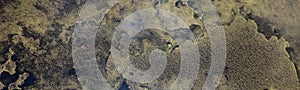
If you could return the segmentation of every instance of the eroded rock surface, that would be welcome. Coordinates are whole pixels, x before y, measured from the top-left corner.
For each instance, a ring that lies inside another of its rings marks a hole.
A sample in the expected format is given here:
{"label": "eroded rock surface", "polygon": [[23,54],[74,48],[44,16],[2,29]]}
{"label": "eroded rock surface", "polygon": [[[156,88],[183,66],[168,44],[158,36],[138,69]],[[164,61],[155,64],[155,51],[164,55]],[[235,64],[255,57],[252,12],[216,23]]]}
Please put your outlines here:
{"label": "eroded rock surface", "polygon": [[[296,90],[300,89],[299,81],[300,49],[299,45],[300,43],[298,20],[299,14],[299,1],[295,0],[212,0],[212,2],[219,14],[226,33],[227,43],[227,58],[225,71],[217,89],[223,90],[242,89],[250,90],[254,89],[281,90]],[[87,0],[52,0],[48,1],[34,0],[2,0],[0,3],[0,35],[0,88],[7,89],[81,89],[73,66],[71,41],[75,23],[81,8]],[[160,49],[167,52],[168,63],[165,72],[156,80],[146,84],[141,84],[133,82],[124,78],[117,72],[112,60],[110,51],[112,35],[115,31],[115,27],[126,17],[134,12],[144,9],[151,8],[159,8],[170,11],[182,19],[189,27],[195,35],[201,57],[200,68],[197,80],[193,88],[195,90],[199,90],[203,86],[210,64],[210,44],[207,30],[203,25],[201,19],[203,14],[192,9],[189,5],[191,3],[179,0],[129,0],[124,2],[120,2],[110,9],[105,16],[97,33],[96,47],[97,59],[101,71],[113,88],[117,89],[124,83],[134,90],[143,90],[145,89],[156,90],[157,87],[165,89],[169,88],[176,78],[180,68],[180,50],[177,42],[165,32],[155,29],[149,29],[139,33],[131,43],[130,48],[131,60],[134,66],[142,70],[146,70],[151,67],[148,61],[148,56],[153,49]]]}

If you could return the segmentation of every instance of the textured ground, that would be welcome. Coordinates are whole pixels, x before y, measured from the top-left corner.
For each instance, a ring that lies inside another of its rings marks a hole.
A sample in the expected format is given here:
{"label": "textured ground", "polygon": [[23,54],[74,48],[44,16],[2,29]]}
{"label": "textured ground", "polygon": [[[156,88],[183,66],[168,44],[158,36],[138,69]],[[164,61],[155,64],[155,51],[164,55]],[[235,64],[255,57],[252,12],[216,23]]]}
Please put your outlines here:
{"label": "textured ground", "polygon": [[[213,5],[215,6],[219,14],[226,33],[227,43],[227,56],[226,67],[218,89],[223,90],[241,89],[246,90],[300,90],[299,80],[300,72],[300,33],[299,29],[300,27],[299,19],[300,13],[299,0],[212,0]],[[74,24],[81,8],[85,1],[79,0],[0,0],[0,39],[0,74],[0,88],[5,89],[81,89],[73,66],[71,41],[74,28]],[[98,61],[100,69],[111,85],[115,88],[119,88],[124,81],[133,89],[154,89],[159,86],[166,88],[174,81],[175,77],[179,71],[180,52],[175,41],[169,36],[163,32],[154,29],[150,29],[138,34],[130,46],[131,52],[131,59],[136,67],[142,70],[147,70],[150,66],[147,61],[149,53],[156,48],[166,51],[168,60],[167,69],[159,79],[147,84],[140,84],[132,82],[121,77],[116,71],[110,56],[110,42],[115,28],[125,17],[134,12],[143,9],[157,7],[167,10],[177,15],[184,20],[196,36],[201,56],[201,68],[199,72],[196,84],[192,89],[199,90],[203,84],[206,74],[209,69],[210,59],[210,48],[209,38],[200,18],[194,15],[195,12],[187,5],[177,0],[143,0],[136,1],[130,0],[125,2],[121,2],[113,7],[105,16],[101,26],[104,28],[99,28],[97,35],[96,49]]]}

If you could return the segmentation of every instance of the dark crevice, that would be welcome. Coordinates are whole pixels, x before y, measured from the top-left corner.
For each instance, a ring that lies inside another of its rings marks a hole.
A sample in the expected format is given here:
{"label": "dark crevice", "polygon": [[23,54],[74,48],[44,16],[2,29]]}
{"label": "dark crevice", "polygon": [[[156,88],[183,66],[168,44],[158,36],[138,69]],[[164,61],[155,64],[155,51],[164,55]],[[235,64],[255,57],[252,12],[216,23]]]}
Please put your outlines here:
{"label": "dark crevice", "polygon": [[9,41],[2,41],[0,42],[1,48],[0,46],[1,50],[0,51],[0,55],[4,56],[6,55],[4,54],[9,52],[9,47],[11,46]]}
{"label": "dark crevice", "polygon": [[72,76],[76,76],[76,71],[73,67],[72,69],[68,70],[68,75]]}
{"label": "dark crevice", "polygon": [[229,67],[225,66],[224,72],[224,76],[226,80],[229,80],[229,74],[228,76],[229,71]]}
{"label": "dark crevice", "polygon": [[29,29],[25,27],[22,28],[22,34],[24,35],[21,35],[27,38],[30,38],[31,37],[35,39],[37,39],[39,36],[37,33],[32,30]]}
{"label": "dark crevice", "polygon": [[112,20],[112,22],[115,22],[120,23],[122,21],[119,19],[114,17]]}
{"label": "dark crevice", "polygon": [[17,34],[8,34],[7,36],[9,41],[10,40],[11,41],[12,40],[14,36],[19,35]]}
{"label": "dark crevice", "polygon": [[[295,56],[293,55],[296,55],[295,49],[291,47],[286,47],[286,51],[287,51],[290,57],[289,59],[293,62],[294,66],[295,66],[296,72],[298,79],[300,79],[300,73],[299,68],[297,63],[294,63],[298,61],[295,61]],[[299,80],[298,82],[300,82]]]}
{"label": "dark crevice", "polygon": [[75,27],[75,23],[74,25],[68,27],[66,30],[73,32],[74,32]]}
{"label": "dark crevice", "polygon": [[180,0],[176,2],[175,5],[178,9],[179,8],[183,6],[187,6]]}
{"label": "dark crevice", "polygon": [[198,18],[202,15],[200,15],[195,12],[194,13],[193,15],[196,20]]}
{"label": "dark crevice", "polygon": [[200,29],[200,26],[195,24],[193,24],[189,26],[190,30],[193,32],[195,32],[196,29]]}
{"label": "dark crevice", "polygon": [[204,35],[205,29],[204,29],[199,25],[195,24],[191,24],[189,27],[192,32],[194,33],[195,37],[203,37]]}
{"label": "dark crevice", "polygon": [[[32,30],[27,27],[26,26],[23,22],[18,22],[17,25],[21,27],[22,27],[22,36],[27,37],[25,38],[30,38],[31,37],[35,39],[37,39],[41,36],[37,33],[33,31],[35,30]],[[11,38],[12,40],[12,37],[8,37]],[[16,35],[17,35],[17,34],[16,33]]]}
{"label": "dark crevice", "polygon": [[15,54],[11,56],[11,60],[14,61],[18,60],[17,54],[16,56]]}
{"label": "dark crevice", "polygon": [[254,20],[256,23],[258,27],[258,32],[264,34],[266,39],[270,40],[269,39],[273,36],[276,36],[279,40],[282,37],[281,32],[282,34],[281,29],[280,31],[277,27],[276,29],[275,27],[271,21],[266,18],[264,18],[257,16],[253,15],[250,10],[247,9],[243,6],[242,6],[238,9],[240,9],[240,14],[246,18],[248,20]]}
{"label": "dark crevice", "polygon": [[48,8],[46,8],[41,5],[37,3],[33,5],[36,9],[46,14],[47,14],[50,12],[46,9]]}
{"label": "dark crevice", "polygon": [[176,46],[173,46],[170,53],[174,53],[172,52],[177,48],[179,48],[179,45],[174,45]]}
{"label": "dark crevice", "polygon": [[286,50],[290,55],[295,53],[295,49],[291,47],[287,47]]}
{"label": "dark crevice", "polygon": [[153,7],[156,8],[156,7],[160,2],[157,0],[155,0],[153,4]]}
{"label": "dark crevice", "polygon": [[282,37],[281,32],[282,34],[282,30],[276,29],[275,27],[274,31],[274,35],[279,38],[281,38]]}
{"label": "dark crevice", "polygon": [[96,51],[97,55],[96,53],[97,62],[99,66],[99,68],[101,72],[104,77],[108,77],[107,70],[108,72],[107,67],[107,65],[109,57],[111,53],[107,47],[111,47],[111,44],[110,39],[109,39],[106,37],[102,37],[98,31],[96,37],[97,37],[95,41],[96,45],[95,48],[97,49]]}
{"label": "dark crevice", "polygon": [[140,85],[140,87],[148,90],[152,90],[147,86],[143,85]]}
{"label": "dark crevice", "polygon": [[[194,19],[203,19],[204,13],[202,12],[197,11],[199,10],[194,10],[194,14],[193,15]],[[192,8],[192,7],[191,6],[191,8]]]}
{"label": "dark crevice", "polygon": [[[300,75],[299,66],[298,68],[297,64],[294,64],[296,71],[296,72],[298,79],[300,79]],[[300,81],[297,82],[300,83]]]}
{"label": "dark crevice", "polygon": [[99,63],[98,61],[101,73],[104,73],[102,75],[107,77],[108,76],[107,72],[108,73],[107,67],[108,63],[107,65],[108,61],[108,59],[111,54],[111,52],[108,52],[108,54],[103,56],[105,57],[102,59],[101,60]]}
{"label": "dark crevice", "polygon": [[21,85],[20,88],[24,89],[24,88],[35,84],[37,80],[36,77],[35,77],[30,73],[29,72],[29,76],[25,79],[24,84]]}
{"label": "dark crevice", "polygon": [[268,19],[256,16],[255,16],[250,13],[251,14],[247,14],[246,17],[245,15],[246,19],[250,19],[255,21],[257,24],[258,28],[258,32],[264,34],[266,39],[270,40],[269,39],[273,36],[276,36],[279,40],[282,36],[280,30],[274,27],[273,23],[270,21]]}
{"label": "dark crevice", "polygon": [[5,88],[8,88],[9,84],[13,83],[13,82],[17,81],[17,80],[19,77],[20,73],[17,71],[15,74],[11,75],[7,72],[5,71],[1,73],[0,78],[1,83],[5,85],[4,89]]}
{"label": "dark crevice", "polygon": [[125,82],[127,81],[123,81],[119,89],[117,90],[130,90],[129,87],[129,85]]}

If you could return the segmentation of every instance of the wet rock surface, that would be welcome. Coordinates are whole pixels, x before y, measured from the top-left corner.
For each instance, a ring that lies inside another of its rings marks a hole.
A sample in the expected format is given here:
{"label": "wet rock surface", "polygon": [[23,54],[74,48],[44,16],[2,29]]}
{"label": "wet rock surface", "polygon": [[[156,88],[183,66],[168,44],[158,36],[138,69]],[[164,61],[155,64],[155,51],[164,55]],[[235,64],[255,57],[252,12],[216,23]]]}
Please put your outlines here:
{"label": "wet rock surface", "polygon": [[[224,90],[240,89],[250,90],[255,89],[262,90],[296,90],[300,89],[299,80],[300,51],[299,22],[299,1],[294,0],[211,0],[221,18],[221,21],[224,27],[227,43],[227,52],[226,65],[224,73],[217,89]],[[12,90],[15,89],[82,89],[79,82],[73,65],[72,56],[72,36],[77,18],[86,0],[51,0],[47,1],[37,0],[2,0],[0,3],[0,39],[0,88]],[[186,2],[178,0],[141,0],[139,1],[129,0],[124,2],[120,2],[111,8],[104,17],[97,32],[96,47],[96,55],[100,70],[113,88],[121,90],[155,90],[159,87],[165,89],[169,88],[176,78],[180,68],[180,49],[176,41],[167,33],[157,29],[148,29],[136,35],[130,46],[130,58],[133,65],[137,68],[144,71],[150,68],[151,66],[148,60],[150,52],[155,49],[160,49],[165,52],[168,59],[167,67],[161,76],[157,79],[149,83],[142,84],[127,80],[118,73],[112,59],[110,50],[111,46],[111,40],[115,29],[124,18],[133,13],[140,10],[150,8],[160,8],[171,12],[181,18],[192,31],[195,36],[201,57],[199,73],[193,89],[198,90],[203,86],[210,64],[211,55],[210,44],[208,33],[201,20],[202,14],[194,10],[189,6],[191,2]]]}

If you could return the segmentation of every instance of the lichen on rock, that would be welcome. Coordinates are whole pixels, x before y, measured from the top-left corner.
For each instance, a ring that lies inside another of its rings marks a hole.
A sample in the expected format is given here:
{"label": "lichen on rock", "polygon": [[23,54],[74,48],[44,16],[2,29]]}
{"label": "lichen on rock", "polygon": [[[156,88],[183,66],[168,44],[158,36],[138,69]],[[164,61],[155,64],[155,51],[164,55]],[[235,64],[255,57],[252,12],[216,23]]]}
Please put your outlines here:
{"label": "lichen on rock", "polygon": [[[300,89],[299,81],[300,69],[300,49],[299,22],[299,1],[293,0],[211,0],[217,11],[220,17],[223,28],[224,27],[227,40],[227,54],[225,71],[217,89],[223,90],[240,89],[261,89],[296,90]],[[71,42],[76,21],[82,7],[87,0],[2,0],[0,3],[0,38],[0,89],[82,89],[76,75],[72,60],[72,44]],[[151,67],[148,58],[149,53],[154,49],[160,49],[167,52],[168,63],[165,71],[160,77],[152,82],[143,84],[134,82],[124,78],[117,71],[110,54],[111,40],[116,27],[129,15],[137,11],[149,8],[157,8],[166,10],[180,17],[194,34],[198,45],[201,56],[200,68],[196,82],[193,88],[195,90],[201,89],[205,81],[210,64],[211,54],[209,36],[207,32],[207,28],[202,24],[201,17],[206,14],[193,9],[190,2],[186,0],[126,0],[123,2],[119,2],[110,9],[104,17],[97,32],[96,45],[96,55],[100,70],[113,88],[118,89],[125,82],[130,88],[135,90],[146,89],[154,90],[158,88],[168,89],[175,80],[180,69],[180,50],[177,42],[167,33],[156,29],[147,29],[137,35],[131,43],[130,48],[130,52],[132,64],[141,70],[146,70]],[[92,14],[97,14],[97,11]]]}

